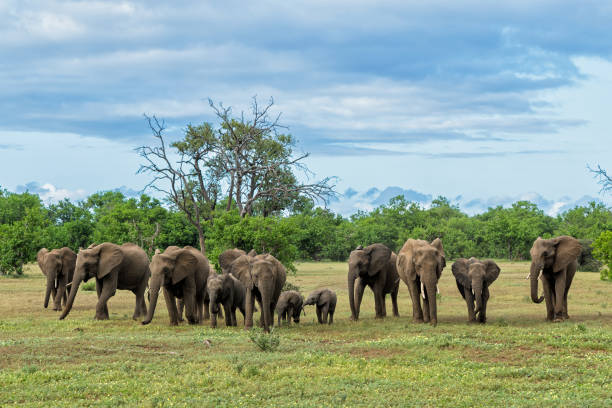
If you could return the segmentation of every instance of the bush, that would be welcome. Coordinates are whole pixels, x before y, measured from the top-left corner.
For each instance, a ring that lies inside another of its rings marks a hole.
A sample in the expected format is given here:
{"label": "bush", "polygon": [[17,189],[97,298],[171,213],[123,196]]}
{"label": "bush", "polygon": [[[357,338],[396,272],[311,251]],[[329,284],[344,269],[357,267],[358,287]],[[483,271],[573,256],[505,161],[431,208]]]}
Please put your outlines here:
{"label": "bush", "polygon": [[601,272],[601,280],[612,280],[612,231],[608,230],[601,233],[599,237],[594,241],[593,246],[593,255],[607,265],[607,271],[604,267]]}
{"label": "bush", "polygon": [[278,335],[272,327],[269,334],[260,328],[252,328],[249,333],[249,339],[262,351],[268,352],[275,351],[279,347],[280,343],[280,339]]}
{"label": "bush", "polygon": [[282,289],[283,293],[285,291],[295,291],[300,292],[300,290],[299,286],[295,285],[288,281],[286,281]]}
{"label": "bush", "polygon": [[603,264],[599,261],[593,257],[593,240],[581,239],[579,241],[582,247],[581,255],[578,258],[578,271],[587,272],[599,272]]}
{"label": "bush", "polygon": [[86,282],[81,286],[81,289],[84,291],[94,291],[96,286],[94,280],[90,280],[92,281]]}

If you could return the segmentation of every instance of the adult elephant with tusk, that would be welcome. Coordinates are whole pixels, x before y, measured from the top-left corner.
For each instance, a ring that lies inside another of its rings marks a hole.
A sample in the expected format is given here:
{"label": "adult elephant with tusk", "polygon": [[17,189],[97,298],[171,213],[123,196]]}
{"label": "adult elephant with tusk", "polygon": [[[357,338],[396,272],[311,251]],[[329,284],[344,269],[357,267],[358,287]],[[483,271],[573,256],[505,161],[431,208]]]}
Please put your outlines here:
{"label": "adult elephant with tusk", "polygon": [[135,244],[129,243],[118,245],[111,243],[105,243],[86,249],[80,249],[77,255],[76,265],[69,297],[66,305],[61,315],[60,320],[65,318],[70,312],[81,282],[86,281],[93,277],[96,281],[96,289],[98,297],[95,319],[100,320],[105,320],[109,318],[107,303],[110,297],[114,296],[117,289],[132,291],[136,297],[135,309],[133,319],[146,315],[146,307],[144,296],[150,274],[148,257],[145,251]]}
{"label": "adult elephant with tusk", "polygon": [[[561,236],[549,239],[537,238],[531,248],[530,253],[532,259],[529,278],[531,285],[531,298],[533,302],[539,303],[546,299],[547,320],[558,322],[569,318],[567,310],[567,295],[577,268],[577,259],[581,252],[581,245],[578,240],[570,236]],[[542,280],[543,296],[538,298],[538,276]]]}
{"label": "adult elephant with tusk", "polygon": [[[446,264],[444,250],[440,239],[436,238],[432,243],[422,240],[408,239],[398,254],[397,259],[397,270],[400,277],[408,287],[412,301],[413,307],[413,318],[415,322],[430,322],[433,326],[437,325],[437,312],[436,295],[438,292],[437,284],[440,278],[442,271]],[[423,304],[421,309],[421,295],[423,298]]]}
{"label": "adult elephant with tusk", "polygon": [[59,249],[54,249],[50,251],[45,248],[43,248],[37,252],[37,262],[42,272],[46,277],[46,287],[44,299],[44,308],[48,308],[49,299],[52,295],[54,304],[53,310],[60,311],[62,298],[66,306],[68,288],[67,287],[72,280],[76,262],[76,255],[69,247],[64,247]]}
{"label": "adult elephant with tusk", "polygon": [[[475,322],[477,313],[479,323],[486,323],[486,307],[490,295],[488,287],[499,277],[500,269],[494,261],[490,260],[481,261],[473,257],[469,259],[460,258],[455,261],[452,266],[452,272],[455,277],[458,290],[467,303],[468,315],[469,322]],[[476,308],[473,307],[476,302]]]}
{"label": "adult elephant with tusk", "polygon": [[189,246],[182,248],[172,246],[167,248],[163,253],[157,253],[153,256],[150,267],[151,271],[150,292],[150,302],[148,314],[142,324],[149,324],[153,318],[159,294],[160,288],[163,288],[164,297],[167,307],[171,325],[178,325],[179,319],[179,312],[177,308],[177,299],[182,299],[185,310],[185,315],[189,324],[199,324],[203,319],[203,311],[205,300],[206,283],[209,275],[210,269],[207,258],[198,250]]}
{"label": "adult elephant with tusk", "polygon": [[366,286],[370,287],[374,293],[376,318],[384,318],[386,314],[385,298],[387,294],[391,294],[394,316],[399,316],[397,304],[397,297],[399,286],[399,278],[396,267],[396,255],[385,245],[378,243],[365,247],[359,246],[349,255],[348,288],[349,302],[351,310],[351,320],[358,320],[363,293]]}

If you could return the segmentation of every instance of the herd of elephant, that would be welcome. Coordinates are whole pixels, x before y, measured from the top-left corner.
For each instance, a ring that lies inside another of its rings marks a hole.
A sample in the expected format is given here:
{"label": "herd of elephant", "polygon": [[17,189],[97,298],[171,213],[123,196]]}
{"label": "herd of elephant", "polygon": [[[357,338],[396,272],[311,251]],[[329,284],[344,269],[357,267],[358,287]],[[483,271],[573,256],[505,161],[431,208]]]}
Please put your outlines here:
{"label": "herd of elephant", "polygon": [[[94,278],[98,298],[95,319],[109,319],[107,303],[118,289],[132,291],[136,297],[133,319],[144,318],[142,324],[149,324],[153,318],[160,290],[163,291],[171,325],[178,325],[183,315],[191,325],[210,319],[212,328],[217,326],[217,317],[225,316],[226,326],[236,326],[236,308],[243,314],[245,328],[252,327],[256,300],[261,310],[260,325],[267,332],[274,323],[274,313],[278,313],[278,326],[284,321],[298,323],[306,305],[315,305],[318,323],[331,325],[337,301],[336,293],[326,288],[314,290],[306,299],[297,291],[282,291],[286,281],[286,269],[272,254],[259,254],[231,248],[219,256],[220,274],[211,270],[208,260],[200,251],[192,247],[169,247],[163,252],[157,250],[150,262],[145,250],[134,244],[103,243],[79,250],[78,255],[67,247],[52,250],[42,249],[37,254],[38,265],[47,279],[44,303],[46,309],[52,295],[55,310],[62,311],[59,319],[64,319],[70,312],[81,282]],[[386,317],[385,296],[391,294],[394,316],[399,316],[397,301],[400,278],[407,285],[412,301],[414,321],[437,325],[437,285],[446,262],[442,241],[438,238],[431,242],[408,239],[397,255],[380,243],[355,248],[349,255],[348,294],[352,320],[358,320],[364,290],[367,285],[374,293],[376,318]],[[546,300],[547,320],[560,321],[567,319],[567,294],[577,268],[577,259],[581,251],[580,242],[569,235],[548,239],[537,238],[530,251],[532,260],[529,278],[531,282],[531,299],[538,304]],[[460,295],[466,300],[469,321],[485,323],[490,286],[501,273],[495,261],[459,258],[451,267]],[[538,277],[542,282],[543,296],[538,298]],[[149,287],[149,306],[147,310],[144,294]]]}

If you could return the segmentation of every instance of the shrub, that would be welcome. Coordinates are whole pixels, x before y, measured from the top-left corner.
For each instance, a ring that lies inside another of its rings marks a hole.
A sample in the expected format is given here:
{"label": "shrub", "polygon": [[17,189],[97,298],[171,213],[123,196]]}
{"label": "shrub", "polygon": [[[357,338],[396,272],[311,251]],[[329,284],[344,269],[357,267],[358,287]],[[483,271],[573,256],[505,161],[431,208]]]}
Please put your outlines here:
{"label": "shrub", "polygon": [[270,352],[275,350],[279,347],[280,343],[280,339],[278,335],[274,330],[273,327],[268,335],[262,328],[253,328],[249,333],[249,339],[262,351]]}
{"label": "shrub", "polygon": [[602,263],[593,257],[593,241],[591,240],[583,239],[579,241],[582,247],[581,253],[578,259],[578,271],[587,272],[599,272],[602,266]]}
{"label": "shrub", "polygon": [[285,291],[295,291],[300,292],[300,287],[291,283],[292,282],[286,281],[282,289],[283,293]]}
{"label": "shrub", "polygon": [[593,246],[593,255],[607,265],[607,270],[605,267],[601,271],[601,280],[612,280],[612,231],[608,230],[601,233],[599,237],[594,241]]}
{"label": "shrub", "polygon": [[94,291],[95,289],[95,281],[91,280],[92,281],[86,282],[81,286],[81,289],[84,291]]}

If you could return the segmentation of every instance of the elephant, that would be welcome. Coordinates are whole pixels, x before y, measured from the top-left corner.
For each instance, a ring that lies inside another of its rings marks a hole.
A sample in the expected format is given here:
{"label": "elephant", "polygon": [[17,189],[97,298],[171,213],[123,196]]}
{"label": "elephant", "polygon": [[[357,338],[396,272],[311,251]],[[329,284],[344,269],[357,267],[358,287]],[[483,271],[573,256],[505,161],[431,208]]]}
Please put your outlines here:
{"label": "elephant", "polygon": [[60,320],[65,318],[71,310],[73,303],[81,282],[86,281],[93,277],[95,278],[98,301],[96,307],[95,320],[109,320],[107,301],[115,294],[117,289],[132,291],[136,297],[133,319],[146,315],[147,311],[144,295],[150,275],[148,256],[144,250],[135,244],[127,243],[120,245],[106,242],[87,249],[80,249],[77,255],[75,270],[69,297],[66,305],[61,315]]}
{"label": "elephant", "polygon": [[169,247],[162,253],[155,254],[151,261],[150,302],[148,314],[142,324],[149,324],[153,318],[160,290],[162,286],[171,325],[178,325],[180,316],[176,303],[177,299],[182,299],[185,309],[185,315],[189,324],[200,324],[204,318],[203,311],[205,300],[206,285],[210,269],[208,260],[198,249],[188,246],[183,248]]}
{"label": "elephant", "polygon": [[318,289],[310,293],[304,302],[304,306],[311,305],[316,305],[316,313],[319,324],[333,324],[333,317],[337,301],[337,297],[335,292],[326,288]]}
{"label": "elephant", "polygon": [[211,273],[208,278],[206,289],[210,302],[211,327],[214,328],[217,326],[217,316],[220,311],[219,304],[223,306],[225,313],[226,326],[237,326],[236,315],[236,309],[239,309],[243,316],[246,316],[245,311],[245,300],[246,290],[243,284],[231,274],[221,274]]}
{"label": "elephant", "polygon": [[243,283],[246,289],[245,308],[245,328],[250,329],[253,324],[253,312],[255,299],[260,304],[261,310],[260,323],[266,332],[269,332],[273,322],[274,311],[279,297],[286,280],[286,271],[284,266],[273,256],[269,254],[261,254],[254,257],[246,255],[242,255],[232,262],[230,272]]}
{"label": "elephant", "polygon": [[67,299],[67,285],[72,281],[76,262],[76,255],[69,247],[64,247],[59,249],[54,249],[50,251],[46,248],[40,249],[37,254],[37,262],[42,272],[46,277],[46,288],[44,300],[44,308],[48,308],[49,299],[52,295],[54,305],[53,310],[57,311],[61,310],[62,298],[65,306]]}
{"label": "elephant", "polygon": [[[475,322],[477,313],[479,323],[486,323],[486,308],[488,300],[490,296],[489,287],[498,277],[500,273],[500,268],[494,261],[490,260],[481,261],[473,257],[469,259],[460,258],[455,261],[452,266],[452,272],[455,277],[458,290],[467,303],[468,315],[469,322]],[[474,309],[474,301],[476,304],[476,309]]]}
{"label": "elephant", "polygon": [[[545,298],[547,314],[546,320],[550,321],[559,322],[569,318],[567,310],[567,295],[577,268],[577,259],[581,252],[581,245],[577,239],[570,236],[561,236],[549,239],[537,238],[529,252],[532,258],[529,277],[531,285],[531,298],[534,303],[541,303]],[[538,298],[538,279],[540,272],[543,289],[543,296]]]}
{"label": "elephant", "polygon": [[[409,290],[412,301],[413,309],[413,320],[416,322],[428,322],[434,326],[437,326],[437,313],[436,294],[438,293],[437,284],[443,269],[446,265],[444,250],[440,239],[436,238],[432,243],[422,240],[408,239],[399,252],[397,258],[397,270],[400,277],[406,284]],[[423,296],[423,305],[421,310],[421,303],[420,296]]]}
{"label": "elephant", "polygon": [[374,293],[376,318],[384,318],[386,314],[385,298],[387,294],[391,294],[394,316],[399,316],[397,301],[397,296],[399,288],[399,278],[396,267],[396,254],[383,244],[377,243],[365,247],[359,246],[349,255],[348,288],[349,302],[351,310],[351,320],[358,320],[361,302],[365,286],[369,286]]}
{"label": "elephant", "polygon": [[285,291],[280,294],[278,302],[276,306],[276,311],[278,315],[278,325],[281,326],[281,320],[285,320],[289,326],[291,323],[291,318],[296,323],[300,323],[300,316],[303,310],[304,297],[299,292],[295,291]]}
{"label": "elephant", "polygon": [[[221,253],[218,258],[219,265],[222,269],[222,273],[229,273],[231,266],[232,262],[233,262],[239,257],[246,254],[246,252],[240,249],[235,248],[233,249],[229,249]],[[253,256],[250,253],[249,256]]]}

